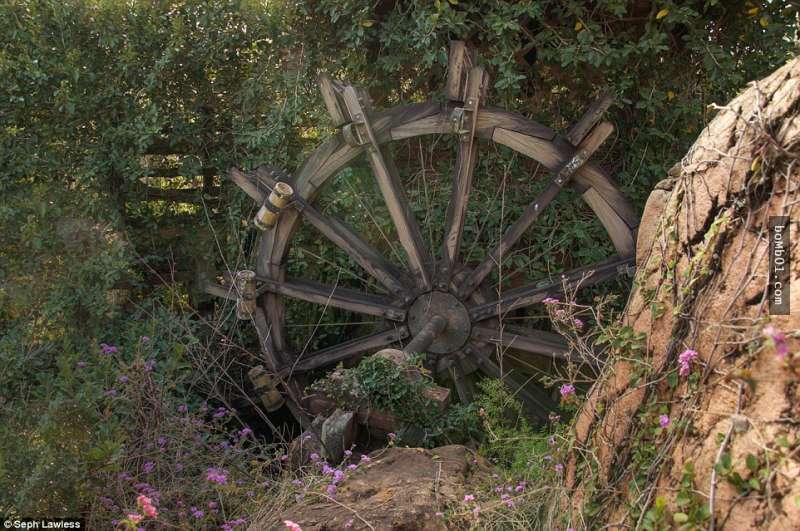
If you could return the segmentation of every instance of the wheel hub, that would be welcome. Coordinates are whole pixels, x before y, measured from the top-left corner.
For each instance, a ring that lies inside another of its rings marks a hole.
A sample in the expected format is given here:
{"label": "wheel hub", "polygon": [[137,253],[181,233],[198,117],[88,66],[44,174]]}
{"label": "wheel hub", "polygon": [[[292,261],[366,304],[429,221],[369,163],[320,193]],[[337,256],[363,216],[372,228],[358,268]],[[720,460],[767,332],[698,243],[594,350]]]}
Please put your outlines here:
{"label": "wheel hub", "polygon": [[421,295],[412,303],[408,311],[407,324],[411,335],[415,336],[434,315],[440,315],[447,320],[447,325],[442,333],[438,335],[428,349],[428,353],[445,354],[453,352],[461,348],[467,341],[470,336],[471,328],[469,313],[463,303],[450,293],[439,291],[432,291]]}

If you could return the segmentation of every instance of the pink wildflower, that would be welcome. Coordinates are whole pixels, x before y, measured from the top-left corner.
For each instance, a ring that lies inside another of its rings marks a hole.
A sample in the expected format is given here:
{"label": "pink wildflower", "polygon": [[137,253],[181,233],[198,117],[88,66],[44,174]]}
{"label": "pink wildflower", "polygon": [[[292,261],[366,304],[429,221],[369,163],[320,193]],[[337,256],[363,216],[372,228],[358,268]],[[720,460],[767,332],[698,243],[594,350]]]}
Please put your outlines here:
{"label": "pink wildflower", "polygon": [[127,515],[127,519],[134,523],[138,523],[139,522],[144,518],[142,515],[135,513],[131,513]]}
{"label": "pink wildflower", "polygon": [[387,435],[387,436],[390,441],[394,441],[396,437],[396,434],[392,432],[389,432]]}
{"label": "pink wildflower", "polygon": [[354,464],[349,464],[347,467],[347,469],[352,471],[357,469],[358,465]]}
{"label": "pink wildflower", "polygon": [[464,503],[468,503],[473,501],[475,500],[475,496],[470,494],[466,494],[468,495],[465,495],[463,501]]}
{"label": "pink wildflower", "polygon": [[252,429],[246,426],[246,427],[239,431],[239,436],[240,438],[244,438],[253,433]]}
{"label": "pink wildflower", "polygon": [[786,342],[785,334],[770,324],[765,327],[762,332],[766,337],[772,341],[776,352],[776,356],[780,359],[784,359],[788,353],[788,346]]}
{"label": "pink wildflower", "polygon": [[571,384],[563,384],[560,389],[560,393],[562,397],[562,398],[566,398],[575,393],[575,387]]}
{"label": "pink wildflower", "polygon": [[543,298],[542,303],[546,305],[556,304],[560,302],[559,299],[552,297],[548,297],[544,299]]}
{"label": "pink wildflower", "polygon": [[332,483],[327,486],[326,489],[327,494],[332,497],[335,496],[337,488],[335,484]]}
{"label": "pink wildflower", "polygon": [[190,506],[190,512],[196,519],[200,519],[204,517],[205,513],[201,510],[196,508],[197,507],[192,506],[191,508]]}
{"label": "pink wildflower", "polygon": [[554,468],[557,473],[562,473],[564,469],[564,465],[560,463],[557,463]]}
{"label": "pink wildflower", "polygon": [[141,336],[141,338],[140,339],[142,343],[148,343],[150,340],[149,336],[145,336]]}
{"label": "pink wildflower", "polygon": [[288,520],[284,520],[284,524],[288,530],[293,531],[302,531],[302,528],[296,523],[292,521]]}
{"label": "pink wildflower", "polygon": [[87,365],[88,364],[84,361],[78,361],[76,365],[77,365],[78,368],[82,369],[86,367]]}
{"label": "pink wildflower", "polygon": [[573,323],[576,328],[580,330],[583,329],[584,325],[584,323],[581,319],[577,318],[573,318]]}
{"label": "pink wildflower", "polygon": [[371,462],[371,458],[368,455],[364,454],[362,455],[361,456],[361,461],[365,463],[369,463]]}
{"label": "pink wildflower", "polygon": [[142,467],[143,472],[146,474],[152,473],[154,471],[155,467],[155,463],[151,462],[145,462]]}
{"label": "pink wildflower", "polygon": [[670,419],[668,415],[664,414],[663,414],[659,416],[659,424],[661,428],[665,428],[670,425]]}
{"label": "pink wildflower", "polygon": [[186,404],[182,404],[178,406],[178,412],[183,413],[189,412],[188,411],[188,407]]}
{"label": "pink wildflower", "polygon": [[309,455],[309,459],[313,462],[314,462],[318,461],[320,457],[319,456],[317,453],[312,453]]}
{"label": "pink wildflower", "polygon": [[698,354],[696,351],[687,349],[679,355],[678,362],[680,366],[679,371],[680,376],[688,376],[691,371],[691,365],[693,360],[697,358]]}
{"label": "pink wildflower", "polygon": [[215,468],[207,468],[207,481],[220,484],[226,484],[228,478],[226,473],[223,469]]}
{"label": "pink wildflower", "polygon": [[354,520],[353,518],[349,518],[344,524],[344,528],[348,529],[353,527]]}

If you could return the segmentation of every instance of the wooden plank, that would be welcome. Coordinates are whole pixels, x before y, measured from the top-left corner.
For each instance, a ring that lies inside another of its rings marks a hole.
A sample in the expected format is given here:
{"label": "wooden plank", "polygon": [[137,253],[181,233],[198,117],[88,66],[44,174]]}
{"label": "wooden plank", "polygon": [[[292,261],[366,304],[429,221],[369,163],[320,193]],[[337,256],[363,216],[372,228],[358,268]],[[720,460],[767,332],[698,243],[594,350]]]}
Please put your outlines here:
{"label": "wooden plank", "polygon": [[544,298],[562,293],[565,285],[571,289],[577,286],[586,287],[618,276],[634,264],[634,257],[614,257],[599,263],[579,268],[560,274],[558,280],[552,281],[543,281],[530,285],[506,291],[499,299],[469,308],[471,320],[473,323],[504,314],[511,310],[528,306],[541,302]]}
{"label": "wooden plank", "polygon": [[402,280],[402,273],[367,242],[345,223],[337,219],[323,214],[314,207],[303,200],[297,200],[294,205],[302,212],[305,218],[321,233],[333,243],[341,249],[388,290],[399,297],[407,296],[407,288]]}
{"label": "wooden plank", "polygon": [[476,128],[482,99],[488,85],[488,77],[482,67],[476,67],[469,71],[466,92],[466,99],[463,112],[468,114],[468,128],[459,135],[459,144],[455,164],[452,190],[447,212],[444,239],[441,251],[442,260],[439,266],[437,282],[440,289],[447,289],[452,275],[459,257],[463,231],[477,155]]}
{"label": "wooden plank", "polygon": [[504,326],[501,332],[494,328],[475,326],[472,330],[473,337],[490,343],[556,359],[568,360],[569,347],[565,340],[557,334],[534,330],[529,330],[516,327]]}
{"label": "wooden plank", "polygon": [[228,300],[234,301],[239,300],[235,289],[233,286],[228,287],[224,286],[211,282],[207,282],[204,286],[204,291],[209,294],[218,297]]}
{"label": "wooden plank", "polygon": [[601,196],[595,188],[588,188],[581,196],[592,209],[608,233],[618,254],[622,256],[633,256],[635,253],[635,233],[631,229],[613,208],[608,204],[603,196]]}
{"label": "wooden plank", "polygon": [[324,102],[332,120],[334,127],[339,127],[351,121],[345,110],[341,104],[338,94],[337,86],[327,73],[323,72],[318,75],[317,79]]}
{"label": "wooden plank", "polygon": [[384,297],[364,293],[341,287],[327,285],[306,280],[287,280],[280,282],[261,276],[256,276],[256,280],[261,283],[257,291],[259,295],[267,291],[304,301],[325,306],[330,306],[365,315],[372,315],[396,321],[404,321],[406,313],[403,309],[392,305],[390,300]]}
{"label": "wooden plank", "polygon": [[475,63],[475,51],[463,41],[451,41],[448,62],[447,78],[445,88],[445,95],[448,100],[457,101],[465,101],[466,76]]}
{"label": "wooden plank", "polygon": [[489,252],[484,260],[472,271],[464,282],[457,288],[460,298],[467,298],[483,281],[493,268],[501,266],[504,258],[566,184],[569,180],[586,162],[613,130],[612,124],[605,122],[595,127],[592,131],[574,151],[572,157],[563,164],[546,188],[527,206],[523,213],[506,231],[498,244]]}
{"label": "wooden plank", "polygon": [[468,375],[465,374],[461,360],[456,359],[453,364],[449,369],[451,378],[452,379],[461,403],[466,405],[474,401],[474,389]]}
{"label": "wooden plank", "polygon": [[334,365],[366,351],[375,350],[408,337],[408,331],[406,326],[383,330],[342,343],[338,345],[310,353],[304,354],[298,358],[294,365],[285,368],[280,374],[284,375],[290,375],[294,373],[305,372],[327,366]]}
{"label": "wooden plank", "polygon": [[572,145],[576,146],[581,143],[584,138],[590,131],[596,125],[613,102],[613,98],[610,94],[605,93],[587,109],[581,118],[569,131],[566,138]]}
{"label": "wooden plank", "polygon": [[235,167],[231,167],[228,173],[228,179],[232,181],[250,197],[259,204],[263,203],[274,183],[268,188],[265,186],[259,186],[258,180],[257,181]]}
{"label": "wooden plank", "polygon": [[357,90],[350,85],[344,88],[343,100],[354,121],[353,125],[361,124],[364,137],[369,142],[368,157],[397,232],[397,236],[408,257],[410,270],[419,288],[429,290],[431,282],[427,267],[430,261],[425,251],[420,230],[400,183],[397,171],[388,153],[381,149],[380,143],[375,135],[364,107],[365,101],[359,98]]}

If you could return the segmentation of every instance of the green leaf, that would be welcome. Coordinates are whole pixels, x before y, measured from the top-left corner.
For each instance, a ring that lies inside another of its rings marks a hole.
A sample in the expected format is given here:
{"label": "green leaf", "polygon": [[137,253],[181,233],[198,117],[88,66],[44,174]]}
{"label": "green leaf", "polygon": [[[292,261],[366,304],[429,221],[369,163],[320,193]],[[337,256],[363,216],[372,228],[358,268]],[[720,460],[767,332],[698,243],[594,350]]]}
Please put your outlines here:
{"label": "green leaf", "polygon": [[759,466],[759,463],[757,458],[752,454],[748,454],[746,458],[746,465],[749,470],[753,472],[757,471]]}
{"label": "green leaf", "polygon": [[687,514],[680,512],[673,514],[673,519],[676,523],[681,524],[685,523],[689,521],[689,517]]}

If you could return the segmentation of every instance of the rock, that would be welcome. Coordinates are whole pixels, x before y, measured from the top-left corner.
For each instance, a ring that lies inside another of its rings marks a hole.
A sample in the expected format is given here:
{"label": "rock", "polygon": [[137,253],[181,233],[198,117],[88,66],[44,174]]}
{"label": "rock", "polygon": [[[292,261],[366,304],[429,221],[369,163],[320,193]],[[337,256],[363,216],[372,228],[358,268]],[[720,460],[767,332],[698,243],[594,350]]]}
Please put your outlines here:
{"label": "rock", "polygon": [[324,456],[330,463],[339,463],[342,459],[344,455],[344,451],[353,445],[356,435],[357,425],[355,421],[355,414],[351,411],[344,411],[340,409],[336,409],[322,424],[320,438],[324,451]]}
{"label": "rock", "polygon": [[322,497],[307,495],[304,500],[291,506],[280,514],[270,514],[261,520],[253,522],[250,529],[281,529],[280,522],[290,520],[297,523],[305,531],[340,530],[352,518],[352,529],[369,529],[365,522],[377,530],[443,530],[446,526],[436,514],[450,504],[459,503],[465,494],[472,493],[475,484],[488,479],[491,469],[485,461],[470,450],[460,445],[452,445],[429,450],[414,448],[390,448],[376,451],[371,454],[371,463],[361,466],[340,483],[336,495],[336,503]]}

